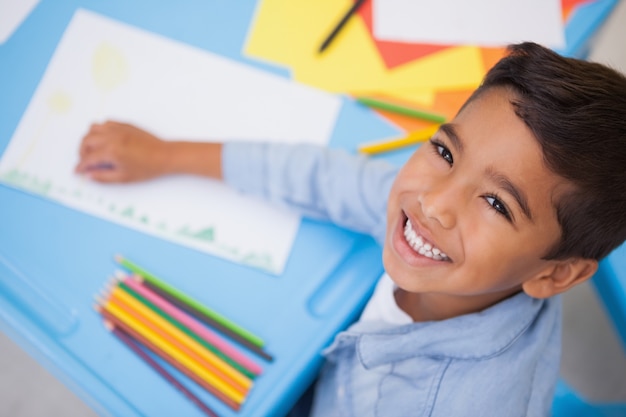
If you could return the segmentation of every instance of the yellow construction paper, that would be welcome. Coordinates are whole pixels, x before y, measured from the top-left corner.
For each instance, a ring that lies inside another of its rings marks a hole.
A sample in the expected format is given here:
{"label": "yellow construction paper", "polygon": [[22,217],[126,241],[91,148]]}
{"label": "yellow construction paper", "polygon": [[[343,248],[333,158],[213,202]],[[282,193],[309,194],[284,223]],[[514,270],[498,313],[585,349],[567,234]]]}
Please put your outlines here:
{"label": "yellow construction paper", "polygon": [[[325,52],[319,55],[318,48],[324,39],[351,4],[352,0],[304,0],[296,2],[291,0],[263,0],[258,6],[256,18],[250,31],[245,51],[249,56],[289,66],[295,80],[333,92],[360,94],[369,92],[401,94],[401,90],[420,91],[430,91],[432,96],[435,91],[474,88],[481,82],[484,70],[480,48],[468,46],[450,48],[392,69],[387,69],[363,21],[357,16],[353,16]],[[402,96],[407,99],[416,93],[408,93]],[[422,92],[416,95],[423,99]],[[424,100],[417,100],[422,105]]]}

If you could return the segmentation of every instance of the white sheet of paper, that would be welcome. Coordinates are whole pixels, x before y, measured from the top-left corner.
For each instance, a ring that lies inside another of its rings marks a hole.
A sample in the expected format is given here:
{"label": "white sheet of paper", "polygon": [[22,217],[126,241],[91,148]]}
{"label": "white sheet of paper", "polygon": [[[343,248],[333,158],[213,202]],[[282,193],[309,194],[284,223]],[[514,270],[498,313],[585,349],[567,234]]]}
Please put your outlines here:
{"label": "white sheet of paper", "polygon": [[0,44],[5,43],[8,39],[31,12],[39,2],[39,0],[0,0]]}
{"label": "white sheet of paper", "polygon": [[198,49],[143,31],[84,10],[78,10],[68,26],[0,162],[0,181],[43,196],[79,210],[216,255],[278,274],[283,270],[300,223],[299,216],[261,201],[244,196],[213,180],[188,177],[170,177],[133,185],[100,185],[75,175],[73,170],[77,162],[80,141],[92,122],[107,119],[126,121],[147,129],[161,137],[191,140],[268,140],[327,144],[335,124],[341,104],[339,98]]}
{"label": "white sheet of paper", "polygon": [[374,36],[380,40],[406,42],[440,44],[475,44],[483,46],[504,46],[522,41],[532,41],[554,48],[565,47],[565,37],[560,0],[378,0],[374,0],[373,9]]}

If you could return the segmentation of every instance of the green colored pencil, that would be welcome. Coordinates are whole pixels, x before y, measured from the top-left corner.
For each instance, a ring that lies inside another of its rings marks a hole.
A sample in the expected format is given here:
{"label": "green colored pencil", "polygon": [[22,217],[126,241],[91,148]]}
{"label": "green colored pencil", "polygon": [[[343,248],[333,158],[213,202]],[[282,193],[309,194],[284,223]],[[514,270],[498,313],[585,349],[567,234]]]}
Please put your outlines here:
{"label": "green colored pencil", "polygon": [[358,97],[356,101],[369,107],[387,111],[399,114],[437,123],[443,123],[446,121],[446,117],[440,114],[419,110],[413,108],[392,103],[376,99],[365,97]]}
{"label": "green colored pencil", "polygon": [[143,304],[164,319],[200,344],[230,365],[245,376],[252,380],[256,378],[256,375],[242,366],[206,340],[202,338],[192,330],[180,322],[146,298],[131,288],[121,280],[118,285],[122,290]]}
{"label": "green colored pencil", "polygon": [[116,255],[115,260],[122,266],[134,273],[139,275],[148,282],[171,296],[201,312],[220,324],[237,334],[257,347],[263,347],[265,343],[262,339],[221,315],[168,284],[159,279],[144,269],[120,255]]}

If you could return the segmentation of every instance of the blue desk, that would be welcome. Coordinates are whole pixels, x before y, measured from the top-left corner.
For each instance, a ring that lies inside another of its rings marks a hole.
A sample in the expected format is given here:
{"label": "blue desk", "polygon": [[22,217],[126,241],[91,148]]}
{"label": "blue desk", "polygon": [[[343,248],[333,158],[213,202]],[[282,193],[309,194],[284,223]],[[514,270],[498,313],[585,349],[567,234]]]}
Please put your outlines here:
{"label": "blue desk", "polygon": [[[277,359],[265,369],[239,414],[234,413],[204,393],[203,398],[222,416],[279,416],[286,413],[315,376],[321,363],[320,350],[329,343],[335,333],[352,321],[365,302],[382,270],[379,247],[368,237],[304,219],[284,274],[278,277],[237,265],[90,216],[33,196],[0,185],[0,328],[102,416],[200,416],[201,412],[148,368],[104,329],[99,316],[92,310],[93,299],[115,268],[112,255],[120,252],[269,341],[266,347]],[[80,7],[287,77],[281,70],[240,56],[256,4],[255,0],[240,0],[235,2],[182,0],[177,2],[72,0],[64,1],[43,0],[25,22],[0,49],[0,151],[5,149],[74,11]],[[354,150],[358,143],[392,135],[398,132],[368,111],[345,99],[330,145]],[[580,34],[587,40],[617,1],[600,0],[574,16],[568,27],[567,39]],[[403,162],[413,150],[407,150],[387,156],[393,161]],[[578,43],[562,53],[579,56],[586,49]]]}

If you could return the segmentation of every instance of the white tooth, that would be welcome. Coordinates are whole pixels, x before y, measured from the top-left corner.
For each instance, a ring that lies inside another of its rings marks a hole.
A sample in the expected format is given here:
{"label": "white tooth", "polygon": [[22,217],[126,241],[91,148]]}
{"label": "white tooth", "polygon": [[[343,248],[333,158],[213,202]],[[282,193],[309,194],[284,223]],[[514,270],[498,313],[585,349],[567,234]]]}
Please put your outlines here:
{"label": "white tooth", "polygon": [[427,257],[437,260],[445,260],[448,256],[440,250],[429,243],[425,243],[423,239],[412,227],[411,221],[407,219],[404,228],[404,235],[411,248],[416,251],[420,254]]}

